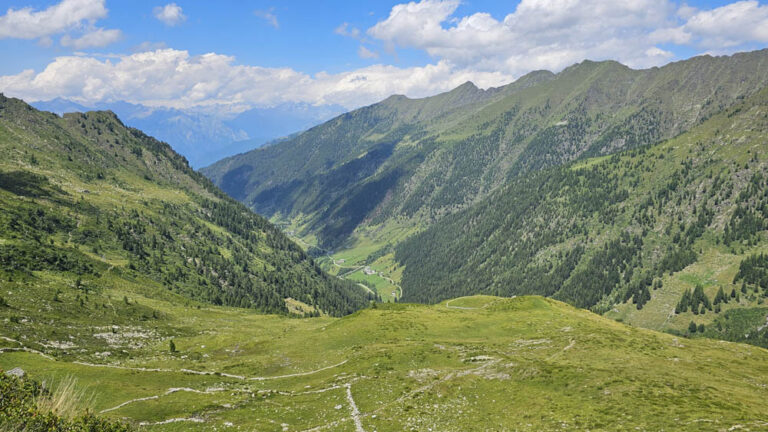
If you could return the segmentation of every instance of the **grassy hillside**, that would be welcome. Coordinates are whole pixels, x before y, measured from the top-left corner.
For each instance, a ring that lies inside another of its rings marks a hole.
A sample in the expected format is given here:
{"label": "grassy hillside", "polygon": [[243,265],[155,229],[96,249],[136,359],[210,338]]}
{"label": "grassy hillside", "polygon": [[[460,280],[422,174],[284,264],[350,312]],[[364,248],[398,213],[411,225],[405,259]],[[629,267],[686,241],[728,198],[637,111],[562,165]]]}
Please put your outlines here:
{"label": "grassy hillside", "polygon": [[324,273],[297,245],[264,219],[222,193],[206,179],[189,168],[185,160],[166,145],[124,125],[111,113],[103,112],[58,116],[35,110],[21,101],[0,96],[0,197],[0,316],[9,321],[6,331],[43,340],[66,325],[75,326],[83,339],[93,339],[91,325],[127,325],[141,321],[162,321],[162,313],[132,300],[136,292],[193,304],[191,300],[249,308],[265,312],[340,315],[350,313],[368,303],[368,294],[357,286]]}
{"label": "grassy hillside", "polygon": [[185,329],[185,335],[173,338],[176,352],[169,352],[169,339],[149,339],[143,352],[134,350],[126,343],[133,333],[119,328],[112,343],[132,354],[124,360],[96,359],[84,350],[76,356],[82,363],[51,359],[27,352],[0,353],[0,368],[23,367],[31,376],[54,380],[73,375],[81,389],[94,394],[92,411],[108,419],[119,419],[157,431],[232,429],[274,431],[332,430],[337,431],[391,431],[415,429],[449,431],[492,430],[725,430],[739,427],[756,431],[767,426],[763,400],[768,396],[768,352],[751,346],[707,340],[694,340],[638,329],[541,297],[514,298],[474,297],[457,299],[431,306],[397,304],[368,309],[344,318],[287,319],[223,307],[205,307],[198,310],[148,298],[139,299],[166,314],[168,324]]}
{"label": "grassy hillside", "polygon": [[511,179],[581,158],[605,155],[658,142],[675,136],[768,85],[768,50],[726,57],[700,57],[649,70],[633,70],[614,62],[582,62],[557,74],[534,72],[507,86],[483,91],[468,83],[448,93],[416,101],[396,95],[380,103],[348,113],[274,146],[229,158],[203,170],[217,185],[261,214],[293,222],[300,227],[299,235],[313,235],[321,247],[338,248],[351,236],[360,239],[364,227],[388,229],[405,220],[411,226],[427,225],[478,201]]}
{"label": "grassy hillside", "polygon": [[[768,295],[765,257],[768,223],[768,88],[674,139],[603,158],[591,159],[515,179],[480,203],[467,210],[448,217],[397,246],[396,258],[405,268],[402,279],[405,300],[430,302],[473,293],[501,295],[539,294],[550,296],[641,326],[676,332],[699,334],[768,346],[764,300]],[[697,328],[689,330],[692,321]]]}

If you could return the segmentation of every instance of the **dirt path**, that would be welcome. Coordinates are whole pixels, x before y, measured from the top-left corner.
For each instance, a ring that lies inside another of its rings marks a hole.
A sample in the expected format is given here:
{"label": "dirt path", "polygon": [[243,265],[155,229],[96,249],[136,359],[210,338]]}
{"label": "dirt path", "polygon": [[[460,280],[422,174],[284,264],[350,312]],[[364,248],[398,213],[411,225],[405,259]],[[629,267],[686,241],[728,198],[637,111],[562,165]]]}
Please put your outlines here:
{"label": "dirt path", "polygon": [[26,352],[36,354],[41,356],[49,360],[51,360],[55,361],[56,360],[52,357],[39,351],[29,348],[24,347],[20,347],[18,348],[0,348],[0,353],[11,352]]}
{"label": "dirt path", "polygon": [[446,308],[452,309],[465,310],[476,310],[481,308],[475,307],[467,307],[455,306],[451,306],[450,303],[457,299],[452,299],[445,303]]}
{"label": "dirt path", "polygon": [[204,423],[205,421],[204,419],[197,417],[192,417],[188,418],[174,418],[156,422],[142,422],[138,424],[141,426],[148,426],[161,425],[180,422],[185,422]]}
{"label": "dirt path", "polygon": [[104,413],[116,410],[128,405],[138,402],[158,399],[161,397],[173,394],[179,392],[187,392],[201,394],[211,394],[219,392],[228,391],[227,389],[221,388],[214,388],[203,390],[198,390],[186,387],[181,387],[179,388],[171,388],[162,394],[138,398],[132,399],[113,407],[102,410],[100,413]]}
{"label": "dirt path", "polygon": [[160,399],[160,395],[155,395],[141,398],[136,398],[122,403],[116,406],[102,410],[99,413],[101,414],[116,410],[133,403],[144,401]]}
{"label": "dirt path", "polygon": [[365,285],[361,283],[357,283],[357,285],[363,288],[372,294],[376,295],[376,292],[372,290],[368,287]]}
{"label": "dirt path", "polygon": [[[452,309],[465,310],[474,310],[485,309],[490,306],[494,303],[500,299],[495,299],[485,304],[481,307],[472,307],[452,306],[449,304],[464,297],[459,297],[447,301],[445,304],[446,308]],[[512,296],[507,298],[510,299],[516,298],[516,296]]]}
{"label": "dirt path", "polygon": [[353,398],[351,390],[351,384],[349,383],[345,385],[346,389],[346,397],[349,404],[350,405],[351,417],[354,421],[356,432],[365,432],[362,423],[360,416],[360,412]]}
{"label": "dirt path", "polygon": [[339,363],[314,370],[290,374],[273,376],[248,377],[220,372],[197,371],[188,369],[171,369],[151,368],[133,367],[104,364],[98,364],[76,361],[71,363],[89,367],[96,367],[109,368],[145,372],[183,373],[209,376],[213,375],[246,381],[262,381],[296,377],[310,375],[341,366],[349,360],[345,360]]}
{"label": "dirt path", "polygon": [[278,376],[262,377],[256,377],[248,378],[248,380],[262,381],[267,380],[279,379],[286,378],[310,375],[341,366],[348,362],[348,360],[341,361],[342,362],[315,370],[305,372],[283,375]]}
{"label": "dirt path", "polygon": [[0,335],[0,339],[13,343],[20,345],[19,347],[8,347],[0,348],[0,354],[6,352],[27,352],[39,355],[47,359],[52,360],[56,360],[52,357],[40,351],[30,348],[26,347],[21,341]]}
{"label": "dirt path", "polygon": [[[470,374],[477,373],[500,362],[500,359],[489,357],[487,361],[475,368],[465,370],[449,372],[443,377],[413,390],[390,402],[386,403],[375,410],[367,413],[360,413],[355,404],[352,408],[354,402],[349,384],[345,385],[347,388],[347,398],[352,410],[352,415],[329,423],[304,430],[303,432],[315,432],[335,428],[341,424],[351,420],[355,422],[356,432],[365,431],[362,428],[361,418],[376,415],[392,405],[402,402],[412,397],[417,394],[422,393],[438,385],[454,378],[466,376]],[[360,419],[359,428],[358,427],[358,420],[355,419]]]}

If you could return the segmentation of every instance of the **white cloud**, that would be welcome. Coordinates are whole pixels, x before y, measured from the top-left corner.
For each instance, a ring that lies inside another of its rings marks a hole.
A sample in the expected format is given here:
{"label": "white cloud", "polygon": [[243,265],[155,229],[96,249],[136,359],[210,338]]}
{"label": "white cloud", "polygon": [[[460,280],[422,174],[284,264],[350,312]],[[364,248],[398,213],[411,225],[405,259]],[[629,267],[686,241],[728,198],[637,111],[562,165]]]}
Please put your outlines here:
{"label": "white cloud", "polygon": [[188,18],[183,13],[182,8],[175,3],[170,3],[164,6],[158,6],[153,9],[153,13],[156,18],[168,26],[174,26],[183,22]]}
{"label": "white cloud", "polygon": [[707,11],[699,11],[691,16],[679,30],[691,35],[696,44],[707,49],[720,50],[740,45],[749,42],[768,42],[768,5],[762,6],[756,1],[740,1]]}
{"label": "white cloud", "polygon": [[276,29],[279,29],[279,23],[276,15],[274,13],[272,8],[268,10],[255,10],[254,13],[257,17],[262,18],[267,21],[270,25]]}
{"label": "white cloud", "polygon": [[486,13],[479,12],[472,15],[453,17],[460,4],[459,0],[424,0],[394,6],[388,18],[378,23],[367,31],[370,36],[397,46],[421,49],[438,59],[443,59],[461,66],[471,66],[484,70],[501,70],[515,74],[537,69],[557,70],[588,57],[595,59],[615,59],[636,67],[655,65],[668,57],[660,56],[649,36],[652,31],[672,26],[675,22],[672,18],[676,10],[670,0],[522,0],[514,12],[499,20]]}
{"label": "white cloud", "polygon": [[481,12],[465,16],[455,16],[460,4],[459,0],[423,0],[394,6],[388,17],[366,31],[369,35],[393,46],[421,49],[437,59],[446,60],[460,66],[470,66],[482,70],[500,70],[517,75],[535,69],[559,70],[566,66],[584,59],[614,59],[634,67],[645,67],[664,64],[674,57],[671,52],[658,46],[662,42],[722,52],[754,42],[768,42],[768,6],[761,6],[756,0],[740,1],[710,10],[700,10],[684,4],[679,6],[670,0],[522,0],[513,12],[500,20]]}
{"label": "white cloud", "polygon": [[73,38],[68,35],[63,36],[60,41],[61,45],[65,47],[70,47],[76,50],[79,50],[94,47],[104,47],[119,40],[122,36],[121,30],[99,28],[85,34],[78,38]]}
{"label": "white cloud", "polygon": [[0,91],[30,101],[63,97],[88,105],[103,101],[125,101],[155,106],[182,108],[197,108],[212,107],[235,111],[257,106],[271,106],[285,102],[304,102],[314,104],[338,104],[351,108],[375,102],[395,93],[416,97],[421,97],[448,90],[470,79],[482,87],[501,85],[510,81],[512,76],[496,72],[477,72],[467,69],[458,69],[444,61],[422,67],[400,68],[393,66],[377,65],[337,74],[320,73],[312,76],[287,68],[266,68],[236,64],[233,57],[212,53],[193,57],[186,51],[166,49],[127,55],[103,60],[92,56],[66,56],[57,58],[40,73],[28,70],[16,75],[0,76]]}
{"label": "white cloud", "polygon": [[369,59],[378,58],[379,56],[378,52],[373,51],[362,45],[359,46],[358,53],[359,57],[363,58],[364,59]]}
{"label": "white cloud", "polygon": [[103,0],[63,0],[59,3],[39,11],[29,7],[18,9],[9,8],[5,14],[0,17],[0,39],[7,38],[30,39],[44,38],[82,27],[85,22],[92,22],[107,17],[107,11]]}

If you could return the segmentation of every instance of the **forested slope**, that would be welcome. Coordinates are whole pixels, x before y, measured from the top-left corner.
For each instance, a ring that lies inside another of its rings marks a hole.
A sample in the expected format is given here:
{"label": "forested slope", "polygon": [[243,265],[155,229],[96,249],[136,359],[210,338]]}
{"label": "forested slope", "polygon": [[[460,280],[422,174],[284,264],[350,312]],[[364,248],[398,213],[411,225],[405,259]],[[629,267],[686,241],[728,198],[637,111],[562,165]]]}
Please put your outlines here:
{"label": "forested slope", "polygon": [[[768,294],[765,252],[768,242],[768,88],[717,115],[679,137],[654,146],[645,146],[618,154],[543,170],[515,179],[472,208],[447,217],[397,246],[396,259],[405,266],[402,281],[405,301],[434,302],[473,292],[507,296],[534,293],[550,296],[601,312],[610,311],[616,304],[630,303],[633,310],[641,310],[648,304],[673,316],[683,314],[699,321],[694,315],[710,313],[707,323],[714,319],[717,304],[740,297],[727,307],[758,308]],[[765,332],[765,308],[751,320]],[[651,302],[662,293],[674,297],[674,301]],[[703,258],[708,260],[699,270],[694,263]],[[659,291],[665,284],[674,286],[677,294],[666,289]],[[681,276],[681,271],[692,267],[701,275],[689,272]],[[657,326],[667,326],[672,318],[668,318]]]}
{"label": "forested slope", "polygon": [[110,112],[56,115],[35,110],[20,100],[0,97],[0,214],[0,275],[5,303],[24,309],[20,290],[40,289],[43,296],[53,300],[45,309],[70,307],[60,301],[71,294],[82,314],[98,316],[105,313],[89,300],[89,293],[99,293],[109,286],[151,283],[156,289],[207,302],[251,308],[266,312],[289,313],[286,298],[301,302],[299,313],[348,314],[367,303],[367,295],[358,287],[326,274],[295,244],[270,223],[219,191],[212,183],[190,168],[184,158],[173,152],[169,146],[124,125]]}
{"label": "forested slope", "polygon": [[202,171],[228,193],[265,216],[299,220],[305,233],[317,235],[320,245],[336,247],[358,228],[400,220],[426,225],[473,204],[512,179],[581,158],[609,154],[654,143],[676,136],[768,85],[768,50],[723,57],[699,57],[658,68],[636,71],[614,62],[582,62],[556,74],[543,71],[531,73],[504,87],[482,91],[469,83],[447,93],[417,101],[396,95],[380,103],[345,114],[286,141],[224,160]]}

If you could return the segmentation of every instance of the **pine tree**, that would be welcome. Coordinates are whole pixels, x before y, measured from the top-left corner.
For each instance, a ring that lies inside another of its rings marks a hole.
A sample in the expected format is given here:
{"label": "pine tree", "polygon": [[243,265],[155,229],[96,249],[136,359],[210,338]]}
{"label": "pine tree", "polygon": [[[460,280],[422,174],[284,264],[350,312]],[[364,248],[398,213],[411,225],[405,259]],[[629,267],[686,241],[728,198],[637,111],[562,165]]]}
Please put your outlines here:
{"label": "pine tree", "polygon": [[719,305],[721,302],[726,301],[725,295],[722,286],[720,286],[718,291],[715,297],[714,301],[714,305]]}
{"label": "pine tree", "polygon": [[697,330],[697,326],[692,320],[689,325],[688,331],[692,334],[696,332]]}
{"label": "pine tree", "polygon": [[176,346],[173,340],[170,340],[169,343],[169,349],[170,353],[175,353],[176,351]]}

